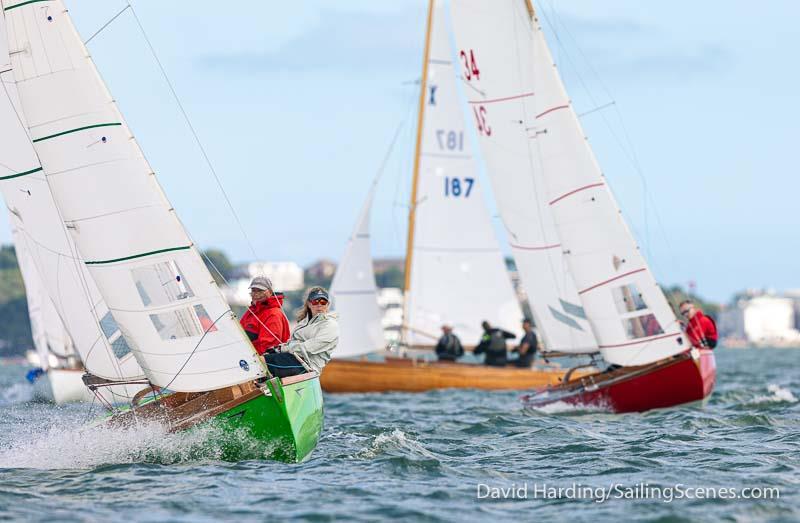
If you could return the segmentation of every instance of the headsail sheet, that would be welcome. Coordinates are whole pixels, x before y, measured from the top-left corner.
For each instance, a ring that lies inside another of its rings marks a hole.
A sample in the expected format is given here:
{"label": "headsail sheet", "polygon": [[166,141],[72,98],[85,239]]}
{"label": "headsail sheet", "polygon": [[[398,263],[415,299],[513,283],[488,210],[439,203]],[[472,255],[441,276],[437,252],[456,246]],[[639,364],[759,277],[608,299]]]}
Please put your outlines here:
{"label": "headsail sheet", "polygon": [[263,375],[263,367],[164,194],[94,66],[61,1],[31,2],[3,0],[14,75],[30,136],[63,221],[111,313],[99,322],[119,327],[148,379],[154,384],[180,391],[198,391],[226,387]]}
{"label": "headsail sheet", "polygon": [[339,344],[333,354],[333,358],[343,358],[359,356],[385,348],[386,342],[381,323],[382,316],[377,300],[377,289],[370,247],[370,217],[375,188],[374,183],[360,213],[354,230],[348,242],[346,249],[332,281],[331,290],[334,310],[339,313]]}
{"label": "headsail sheet", "polygon": [[413,345],[435,345],[443,324],[450,324],[465,345],[477,344],[482,333],[481,322],[486,319],[492,324],[513,332],[520,332],[521,310],[495,234],[464,123],[463,114],[457,92],[443,2],[437,2],[432,19],[428,76],[424,113],[423,130],[416,206],[416,220],[411,271],[410,290],[407,296],[406,339]]}
{"label": "headsail sheet", "polygon": [[[552,59],[543,33],[526,0],[456,0],[451,3],[457,52],[469,53],[481,75],[466,79],[473,88],[466,92],[487,161],[503,156],[527,167],[523,172],[533,180],[542,214],[551,214],[558,237],[545,236],[545,247],[551,242],[560,243],[565,269],[573,279],[583,309],[606,361],[622,365],[638,365],[658,360],[686,349],[675,316],[638,249],[590,149]],[[497,169],[489,169],[494,172],[509,172],[511,168]],[[539,277],[550,277],[550,271]]]}

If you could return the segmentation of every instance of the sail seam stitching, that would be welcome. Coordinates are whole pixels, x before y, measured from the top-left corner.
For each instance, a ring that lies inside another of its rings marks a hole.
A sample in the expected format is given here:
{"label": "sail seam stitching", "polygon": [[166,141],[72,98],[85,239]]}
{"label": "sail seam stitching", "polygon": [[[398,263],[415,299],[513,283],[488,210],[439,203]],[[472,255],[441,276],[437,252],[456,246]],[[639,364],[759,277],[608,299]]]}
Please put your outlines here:
{"label": "sail seam stitching", "polygon": [[112,126],[119,126],[123,125],[119,122],[110,123],[96,124],[77,128],[69,130],[46,136],[32,140],[34,143],[65,135],[89,129],[96,128]]}
{"label": "sail seam stitching", "polygon": [[134,255],[113,259],[107,260],[87,261],[83,262],[87,265],[93,265],[106,264],[129,260],[173,251],[186,250],[191,248],[191,245],[185,246],[162,249],[158,250]]}

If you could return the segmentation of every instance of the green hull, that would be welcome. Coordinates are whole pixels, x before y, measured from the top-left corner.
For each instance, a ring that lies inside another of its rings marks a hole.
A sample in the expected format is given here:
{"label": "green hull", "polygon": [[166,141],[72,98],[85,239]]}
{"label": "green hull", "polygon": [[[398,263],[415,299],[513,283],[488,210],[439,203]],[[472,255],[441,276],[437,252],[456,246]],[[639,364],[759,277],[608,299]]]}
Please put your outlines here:
{"label": "green hull", "polygon": [[285,385],[281,384],[279,379],[270,380],[267,384],[271,393],[270,397],[262,394],[215,416],[210,422],[222,429],[224,436],[221,444],[224,460],[236,461],[251,454],[248,450],[248,445],[254,442],[263,445],[269,458],[287,462],[298,462],[307,458],[316,446],[323,426],[323,401],[319,378],[315,378]]}

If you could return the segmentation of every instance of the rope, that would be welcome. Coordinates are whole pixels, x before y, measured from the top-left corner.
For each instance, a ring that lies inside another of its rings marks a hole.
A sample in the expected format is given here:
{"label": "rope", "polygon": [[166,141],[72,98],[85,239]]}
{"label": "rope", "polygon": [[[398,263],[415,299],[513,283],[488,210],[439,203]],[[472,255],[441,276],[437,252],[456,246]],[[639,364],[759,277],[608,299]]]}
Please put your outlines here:
{"label": "rope", "polygon": [[145,40],[152,55],[176,103],[179,108],[190,131],[193,136],[196,143],[201,152],[206,163],[216,182],[218,187],[224,198],[228,207],[236,222],[255,259],[259,259],[255,249],[246,232],[239,217],[234,208],[208,155],[194,127],[191,122],[187,113],[154,48],[142,25],[140,20],[129,0],[127,0],[127,5],[130,9],[139,28],[142,35]]}

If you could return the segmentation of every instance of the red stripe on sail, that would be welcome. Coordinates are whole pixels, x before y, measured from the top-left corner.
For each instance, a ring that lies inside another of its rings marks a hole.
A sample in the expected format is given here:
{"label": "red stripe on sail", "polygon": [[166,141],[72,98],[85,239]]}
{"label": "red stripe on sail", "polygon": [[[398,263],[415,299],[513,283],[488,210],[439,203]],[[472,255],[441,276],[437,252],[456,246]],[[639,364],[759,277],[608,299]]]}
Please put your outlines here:
{"label": "red stripe on sail", "polygon": [[595,187],[603,186],[605,182],[601,182],[597,183],[584,186],[564,194],[553,200],[549,202],[549,205],[552,205],[565,198],[569,196],[587,189]]}
{"label": "red stripe on sail", "polygon": [[527,246],[512,244],[510,244],[512,247],[523,250],[547,250],[559,247],[562,245],[560,244],[555,244],[540,246]]}
{"label": "red stripe on sail", "polygon": [[528,93],[525,93],[518,95],[511,96],[502,98],[483,100],[470,101],[467,103],[475,105],[477,104],[482,105],[500,102],[529,97],[534,95],[533,91]]}
{"label": "red stripe on sail", "polygon": [[646,268],[642,268],[625,273],[604,281],[596,284],[583,290],[579,291],[579,294],[582,294],[614,281],[622,278],[629,275],[641,272],[646,270]]}
{"label": "red stripe on sail", "polygon": [[543,112],[537,115],[536,115],[535,119],[537,119],[550,113],[557,110],[569,108],[569,107],[568,103],[567,105],[563,105],[554,107]]}
{"label": "red stripe on sail", "polygon": [[647,343],[657,340],[672,337],[676,337],[681,335],[681,333],[675,333],[673,334],[668,334],[637,341],[626,343],[610,345],[598,345],[598,347],[602,349],[611,348],[615,348],[628,346]]}

